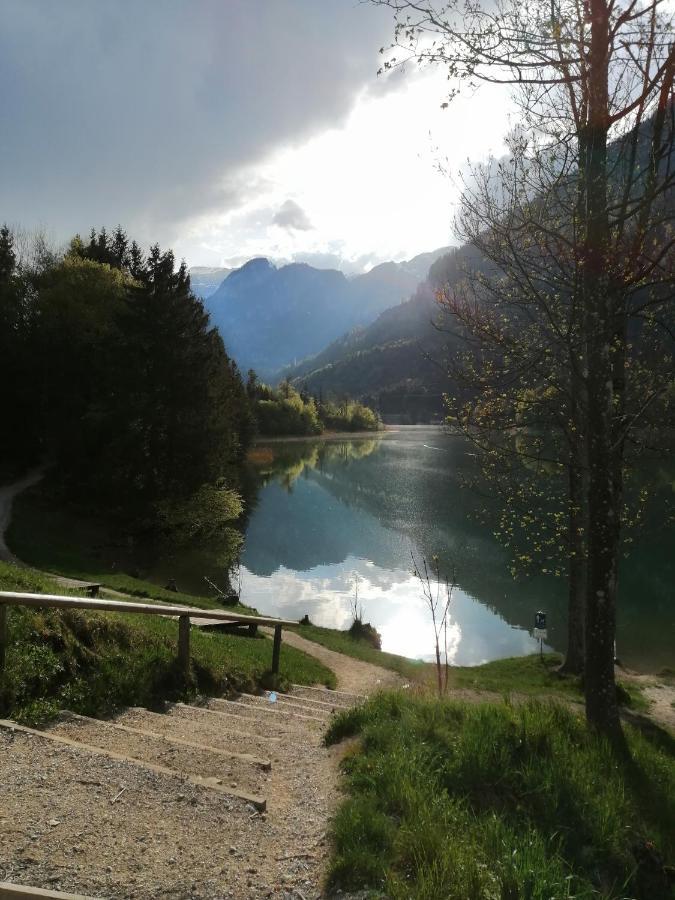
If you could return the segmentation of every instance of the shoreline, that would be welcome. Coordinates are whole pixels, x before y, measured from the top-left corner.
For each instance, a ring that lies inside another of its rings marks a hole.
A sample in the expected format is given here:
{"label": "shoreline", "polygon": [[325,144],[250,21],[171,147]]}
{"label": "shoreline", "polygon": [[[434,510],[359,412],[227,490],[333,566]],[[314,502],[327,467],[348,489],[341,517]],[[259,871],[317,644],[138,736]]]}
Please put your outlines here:
{"label": "shoreline", "polygon": [[316,435],[278,435],[266,437],[261,436],[254,441],[251,449],[267,445],[271,443],[276,443],[341,440],[360,439],[370,439],[384,436],[387,433],[392,433],[388,428],[376,431],[340,432],[326,432]]}
{"label": "shoreline", "polygon": [[426,425],[387,425],[376,431],[326,431],[317,435],[288,435],[258,436],[254,441],[252,447],[264,446],[271,443],[311,441],[322,441],[377,438],[390,434],[402,433],[408,430],[438,430],[446,427],[441,424],[430,424]]}

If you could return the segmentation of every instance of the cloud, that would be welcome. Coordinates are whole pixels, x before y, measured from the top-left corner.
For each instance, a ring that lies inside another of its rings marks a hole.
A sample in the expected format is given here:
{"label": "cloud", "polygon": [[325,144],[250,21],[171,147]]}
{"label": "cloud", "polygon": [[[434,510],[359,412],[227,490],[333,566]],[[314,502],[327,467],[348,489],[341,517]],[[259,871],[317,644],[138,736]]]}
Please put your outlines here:
{"label": "cloud", "polygon": [[296,230],[305,231],[312,230],[313,227],[307,214],[299,204],[291,199],[287,199],[273,217],[273,224],[288,230]]}
{"label": "cloud", "polygon": [[81,0],[2,0],[3,27],[0,33],[0,129],[0,218],[30,227],[46,223],[62,240],[93,225],[123,223],[139,240],[171,242],[182,235],[186,222],[236,206],[246,185],[240,185],[239,173],[276,150],[290,146],[345,121],[359,93],[376,79],[379,46],[389,38],[392,25],[390,11],[366,4],[304,0],[120,0],[107,4]]}

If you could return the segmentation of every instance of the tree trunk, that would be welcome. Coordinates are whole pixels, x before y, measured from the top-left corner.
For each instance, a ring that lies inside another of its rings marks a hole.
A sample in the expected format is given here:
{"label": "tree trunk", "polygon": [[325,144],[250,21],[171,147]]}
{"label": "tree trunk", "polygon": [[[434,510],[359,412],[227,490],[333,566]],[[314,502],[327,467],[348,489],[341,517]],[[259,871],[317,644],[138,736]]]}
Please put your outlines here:
{"label": "tree trunk", "polygon": [[584,632],[585,598],[587,575],[587,546],[586,539],[588,526],[587,519],[585,460],[580,457],[579,448],[575,447],[570,454],[569,469],[569,557],[568,580],[568,636],[566,658],[560,669],[561,674],[582,675],[584,671]]}
{"label": "tree trunk", "polygon": [[585,161],[584,172],[586,200],[583,281],[584,319],[588,364],[588,411],[587,420],[588,480],[588,580],[586,596],[586,654],[584,680],[587,721],[598,731],[614,739],[622,735],[614,677],[614,643],[621,500],[616,494],[616,448],[614,440],[614,393],[612,355],[615,327],[610,290],[607,254],[610,236],[607,203],[607,147],[609,94],[608,89],[609,14],[606,0],[590,0],[591,42],[589,58],[588,122],[584,136]]}
{"label": "tree trunk", "polygon": [[587,721],[597,730],[614,739],[621,737],[614,673],[615,614],[620,527],[620,498],[616,493],[617,450],[614,439],[614,391],[612,357],[615,328],[608,273],[609,224],[607,204],[607,182],[608,94],[609,13],[606,0],[590,0],[591,36],[589,63],[588,124],[584,135],[585,155],[584,175],[586,200],[583,280],[584,318],[588,365],[587,445],[589,486],[588,495],[589,530],[588,541],[589,560],[586,602],[585,655],[585,696]]}
{"label": "tree trunk", "polygon": [[[571,300],[570,319],[571,351],[569,357],[570,383],[570,423],[568,473],[568,540],[569,556],[568,579],[568,637],[566,658],[560,669],[562,674],[583,675],[585,662],[585,613],[588,567],[588,466],[586,417],[588,413],[587,376],[588,372],[587,343],[584,330],[585,312],[583,297],[583,265],[576,271],[577,289]],[[575,217],[575,230],[580,228],[585,235],[586,207],[586,153],[585,132],[582,128],[578,136],[578,175]]]}

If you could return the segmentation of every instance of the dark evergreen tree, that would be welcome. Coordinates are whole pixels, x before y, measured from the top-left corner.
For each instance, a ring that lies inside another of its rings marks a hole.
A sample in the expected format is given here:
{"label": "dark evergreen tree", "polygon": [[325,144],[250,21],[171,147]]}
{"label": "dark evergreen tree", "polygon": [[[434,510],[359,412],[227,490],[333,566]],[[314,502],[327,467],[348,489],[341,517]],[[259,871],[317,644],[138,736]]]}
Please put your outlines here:
{"label": "dark evergreen tree", "polygon": [[113,235],[110,246],[110,251],[112,258],[112,263],[116,268],[128,270],[130,265],[129,248],[129,242],[126,234],[120,225],[118,225]]}
{"label": "dark evergreen tree", "polygon": [[4,439],[0,444],[0,465],[8,465],[12,467],[33,463],[40,456],[39,433],[35,417],[36,390],[32,340],[33,322],[31,295],[24,280],[18,272],[13,233],[4,224],[0,230],[0,395],[2,399],[0,411]]}
{"label": "dark evergreen tree", "polygon": [[131,244],[129,252],[129,272],[133,279],[140,278],[143,272],[145,263],[144,257],[142,252],[135,239]]}
{"label": "dark evergreen tree", "polygon": [[250,401],[254,401],[256,399],[258,387],[258,377],[256,373],[253,369],[249,369],[247,375],[246,389],[247,395]]}
{"label": "dark evergreen tree", "polygon": [[153,245],[144,268],[127,287],[124,308],[118,324],[123,336],[119,363],[121,384],[117,396],[123,399],[111,413],[111,420],[121,425],[106,447],[103,469],[110,473],[110,486],[116,491],[134,492],[130,500],[145,506],[167,496],[181,497],[205,484],[230,475],[244,453],[251,433],[250,414],[242,380],[225,352],[220,335],[212,328],[202,304],[191,292],[188,270],[183,262],[176,270],[173,254]]}
{"label": "dark evergreen tree", "polygon": [[14,244],[13,235],[5,223],[0,230],[0,285],[6,285],[14,274],[16,263],[16,256],[14,250]]}

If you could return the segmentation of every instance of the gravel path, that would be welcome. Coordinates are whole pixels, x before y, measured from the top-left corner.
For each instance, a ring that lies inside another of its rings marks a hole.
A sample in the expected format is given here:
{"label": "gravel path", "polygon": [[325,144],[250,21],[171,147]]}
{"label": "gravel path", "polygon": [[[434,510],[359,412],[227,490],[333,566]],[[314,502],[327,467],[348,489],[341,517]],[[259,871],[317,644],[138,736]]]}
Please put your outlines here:
{"label": "gravel path", "polygon": [[14,497],[41,480],[43,473],[43,469],[36,469],[29,473],[21,479],[10,484],[0,485],[0,561],[17,563],[16,559],[7,546],[5,539],[5,534],[11,521],[11,510]]}
{"label": "gravel path", "polygon": [[337,678],[337,689],[358,694],[370,694],[381,689],[391,689],[401,687],[405,682],[398,674],[373,664],[367,663],[328,649],[317,643],[306,639],[294,632],[286,630],[283,634],[283,641],[318,659],[334,672]]}
{"label": "gravel path", "polygon": [[659,677],[658,675],[646,675],[622,669],[616,673],[621,679],[634,682],[642,688],[645,697],[650,703],[650,708],[647,714],[649,718],[655,721],[660,725],[664,725],[675,734],[675,684]]}

